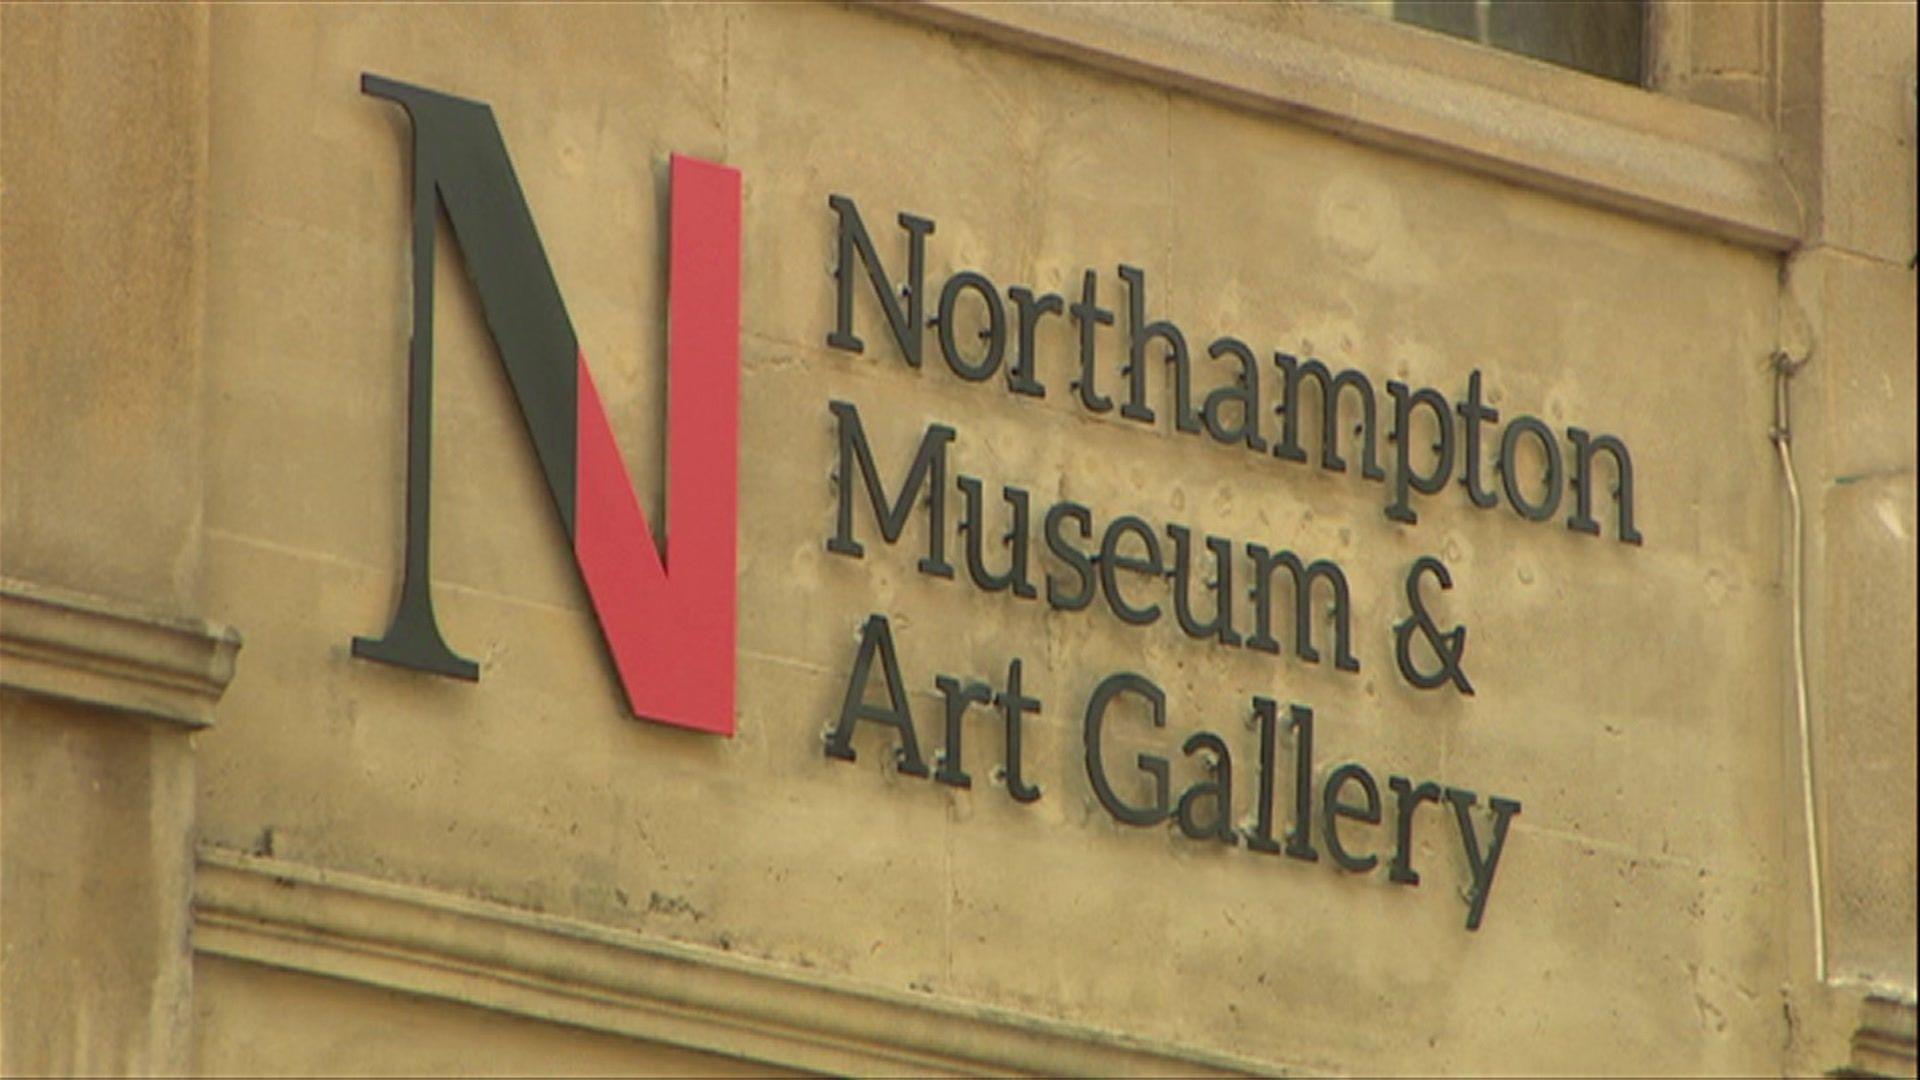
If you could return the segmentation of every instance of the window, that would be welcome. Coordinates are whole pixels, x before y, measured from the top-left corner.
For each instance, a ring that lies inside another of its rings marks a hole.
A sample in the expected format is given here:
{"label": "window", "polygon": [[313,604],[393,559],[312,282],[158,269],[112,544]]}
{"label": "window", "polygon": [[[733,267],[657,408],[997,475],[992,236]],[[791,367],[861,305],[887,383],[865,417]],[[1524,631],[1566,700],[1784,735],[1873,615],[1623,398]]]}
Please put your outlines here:
{"label": "window", "polygon": [[1643,84],[1645,0],[1362,0],[1354,6],[1390,16],[1394,20],[1635,85]]}

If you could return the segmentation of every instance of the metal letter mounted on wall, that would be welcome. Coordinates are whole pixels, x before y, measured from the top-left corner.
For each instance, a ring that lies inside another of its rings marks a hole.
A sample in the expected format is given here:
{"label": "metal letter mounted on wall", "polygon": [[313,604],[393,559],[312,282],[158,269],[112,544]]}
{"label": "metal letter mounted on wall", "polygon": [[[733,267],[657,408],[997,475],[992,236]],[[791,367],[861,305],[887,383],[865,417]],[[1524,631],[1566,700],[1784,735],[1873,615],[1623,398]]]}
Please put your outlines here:
{"label": "metal letter mounted on wall", "polygon": [[730,167],[677,155],[671,157],[667,384],[666,509],[672,529],[670,549],[656,548],[492,112],[488,105],[365,74],[362,91],[401,104],[411,120],[413,135],[412,233],[413,335],[410,349],[405,563],[399,602],[384,636],[353,639],[353,655],[441,674],[476,680],[479,667],[447,646],[434,615],[429,574],[435,200],[447,213],[631,710],[637,717],[729,736],[734,730],[740,216],[740,174]]}

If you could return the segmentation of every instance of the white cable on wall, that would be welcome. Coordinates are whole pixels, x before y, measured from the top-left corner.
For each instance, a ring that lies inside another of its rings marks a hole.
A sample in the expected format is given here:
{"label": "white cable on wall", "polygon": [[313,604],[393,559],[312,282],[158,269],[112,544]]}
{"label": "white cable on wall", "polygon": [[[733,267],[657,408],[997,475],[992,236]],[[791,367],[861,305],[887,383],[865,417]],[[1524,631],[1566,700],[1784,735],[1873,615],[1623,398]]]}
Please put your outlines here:
{"label": "white cable on wall", "polygon": [[1816,816],[1809,695],[1804,628],[1804,593],[1803,580],[1804,514],[1792,456],[1789,382],[1810,357],[1795,361],[1786,351],[1776,351],[1772,359],[1775,378],[1775,423],[1771,435],[1781,462],[1789,504],[1788,598],[1790,613],[1795,701],[1798,724],[1800,777],[1812,909],[1814,963],[1817,982],[1827,981],[1826,946],[1824,922],[1824,890]]}

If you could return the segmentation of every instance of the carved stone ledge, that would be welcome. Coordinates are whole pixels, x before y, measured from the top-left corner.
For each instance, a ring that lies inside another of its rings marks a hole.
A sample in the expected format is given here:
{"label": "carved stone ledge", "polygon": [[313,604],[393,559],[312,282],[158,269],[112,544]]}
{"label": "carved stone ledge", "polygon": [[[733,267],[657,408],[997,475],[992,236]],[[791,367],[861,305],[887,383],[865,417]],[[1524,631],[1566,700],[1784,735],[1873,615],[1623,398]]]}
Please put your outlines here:
{"label": "carved stone ledge", "polygon": [[195,728],[211,725],[214,707],[233,676],[241,638],[235,630],[196,619],[158,615],[118,601],[11,578],[0,578],[0,687],[85,704]]}
{"label": "carved stone ledge", "polygon": [[461,896],[221,848],[203,847],[199,851],[195,888],[194,948],[197,952],[492,1009],[512,1014],[832,1075],[1280,1075],[1278,1066],[964,1002],[880,989],[713,950]]}
{"label": "carved stone ledge", "polygon": [[1869,996],[1862,1005],[1861,1024],[1852,1037],[1850,1065],[1835,1075],[1854,1077],[1912,1077],[1916,1075],[1916,1005],[1914,1001],[1875,994]]}
{"label": "carved stone ledge", "polygon": [[1790,250],[1803,234],[1802,208],[1780,163],[1780,143],[1768,126],[1749,118],[1319,3],[1271,5],[1271,26],[1226,19],[1215,10],[1233,5],[999,3],[988,0],[867,0],[873,9],[1256,112],[1314,126],[1355,141],[1425,158],[1625,213],[1772,251]]}

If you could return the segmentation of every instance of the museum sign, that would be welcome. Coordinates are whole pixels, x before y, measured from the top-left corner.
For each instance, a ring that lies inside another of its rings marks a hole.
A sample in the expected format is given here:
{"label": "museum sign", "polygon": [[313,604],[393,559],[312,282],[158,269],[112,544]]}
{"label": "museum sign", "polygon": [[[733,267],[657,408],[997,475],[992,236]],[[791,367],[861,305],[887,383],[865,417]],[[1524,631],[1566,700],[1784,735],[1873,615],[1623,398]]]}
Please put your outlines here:
{"label": "museum sign", "polygon": [[[723,735],[734,731],[741,197],[737,170],[675,154],[670,164],[666,508],[672,543],[655,546],[493,114],[485,104],[369,75],[362,90],[401,105],[412,121],[413,332],[409,368],[405,557],[397,608],[383,636],[353,639],[355,656],[473,680],[479,667],[450,648],[438,626],[429,585],[434,232],[445,210],[632,712],[645,719]],[[1001,288],[983,270],[961,269],[928,286],[931,218],[900,212],[888,262],[854,199],[833,194],[835,299],[826,346],[863,354],[871,336],[911,369],[940,364],[958,381],[1033,399],[1060,392],[1040,377],[1058,366],[1074,374],[1063,393],[1084,413],[1222,445],[1284,471],[1312,464],[1378,487],[1386,520],[1415,527],[1434,499],[1463,497],[1468,507],[1637,545],[1631,454],[1620,438],[1493,409],[1477,369],[1456,393],[1371,377],[1220,334],[1204,345],[1151,308],[1147,269],[1122,263],[1110,278],[1089,267],[1074,280]],[[1024,727],[1049,715],[1041,697],[1076,702],[1087,782],[1098,803],[1120,824],[1174,827],[1193,842],[1232,845],[1361,874],[1385,865],[1388,881],[1417,886],[1415,830],[1452,827],[1469,874],[1467,929],[1480,926],[1520,800],[1475,792],[1437,779],[1378,774],[1357,761],[1315,769],[1313,708],[1254,695],[1251,749],[1201,727],[1122,766],[1109,745],[1115,723],[1169,725],[1167,694],[1148,671],[1117,670],[1080,687],[1037,687],[1018,656],[990,676],[939,674],[939,747],[928,762],[887,613],[874,611],[860,625],[842,705],[824,730],[825,757],[852,762],[861,724],[890,736],[899,773],[968,789],[965,721],[982,713],[999,721],[1001,753],[990,774],[1021,804],[1046,796],[1022,757]],[[856,401],[825,401],[837,438],[829,553],[862,560],[873,541],[899,546],[918,515],[921,575],[966,580],[976,589],[1142,630],[1168,621],[1196,647],[1251,650],[1353,676],[1365,665],[1352,625],[1353,587],[1339,562],[1252,539],[1196,533],[1193,525],[1062,501],[1036,506],[1028,478],[981,479],[958,468],[970,447],[954,423],[928,422],[909,460],[877,461]],[[1420,555],[1398,581],[1405,614],[1390,627],[1395,671],[1413,689],[1469,697],[1468,627],[1438,621],[1429,604],[1457,582],[1440,557]],[[1253,758],[1252,820],[1233,821],[1235,762]],[[1042,327],[1069,326],[1077,349],[1041,363]],[[1205,777],[1175,792],[1171,749],[1203,763]],[[1201,396],[1194,389],[1200,364],[1229,378]],[[1124,356],[1119,383],[1103,386],[1101,356]],[[1392,850],[1376,850],[1366,839],[1384,825]],[[1236,586],[1250,598],[1250,618],[1237,620]],[[948,495],[957,488],[961,518],[948,521]],[[859,298],[878,316],[861,326]]]}

